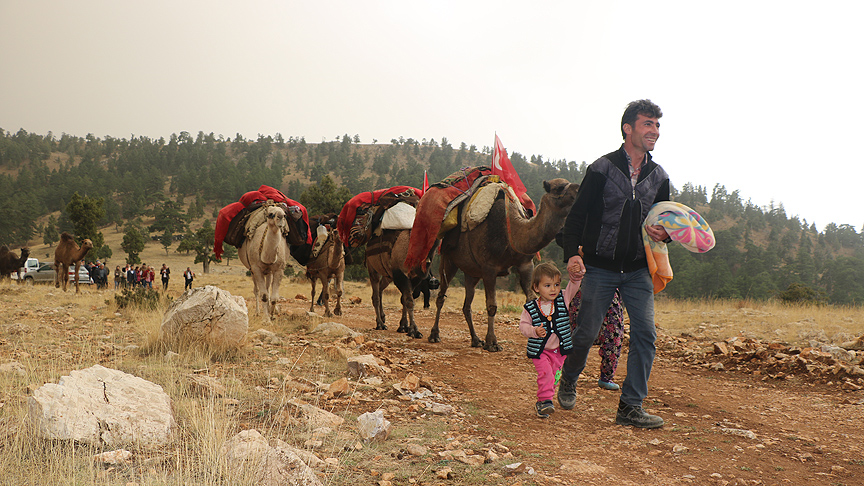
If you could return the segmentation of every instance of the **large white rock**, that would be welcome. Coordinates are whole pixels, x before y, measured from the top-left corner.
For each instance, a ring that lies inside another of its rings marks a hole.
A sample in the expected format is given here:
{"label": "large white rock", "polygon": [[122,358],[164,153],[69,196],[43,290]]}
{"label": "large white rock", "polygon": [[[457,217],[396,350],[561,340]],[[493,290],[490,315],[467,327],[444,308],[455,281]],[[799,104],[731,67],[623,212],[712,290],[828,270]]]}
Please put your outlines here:
{"label": "large white rock", "polygon": [[30,417],[42,437],[52,439],[71,440],[112,447],[128,445],[139,447],[155,447],[170,443],[173,431],[176,426],[170,397],[164,392],[161,386],[124,372],[96,365],[87,369],[72,371],[69,376],[63,376],[57,384],[50,383],[38,388],[28,400]]}
{"label": "large white rock", "polygon": [[318,486],[322,484],[314,472],[287,444],[277,441],[276,447],[271,447],[265,438],[255,429],[251,429],[240,432],[226,442],[221,450],[221,454],[226,460],[231,473],[246,478],[252,475],[255,483],[260,486]]}
{"label": "large white rock", "polygon": [[248,313],[245,301],[242,297],[236,296],[215,286],[204,286],[187,291],[171,304],[163,317],[160,338],[170,346],[203,346],[219,350],[234,349],[241,346],[248,330]]}

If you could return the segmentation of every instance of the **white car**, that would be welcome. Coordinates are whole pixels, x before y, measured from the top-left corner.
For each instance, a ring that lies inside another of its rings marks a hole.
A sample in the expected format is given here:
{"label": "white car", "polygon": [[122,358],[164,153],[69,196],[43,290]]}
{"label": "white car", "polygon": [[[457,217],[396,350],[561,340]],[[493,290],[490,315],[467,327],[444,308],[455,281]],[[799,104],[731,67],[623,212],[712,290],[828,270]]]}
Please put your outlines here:
{"label": "white car", "polygon": [[[22,277],[27,284],[44,282],[49,284],[55,282],[55,273],[53,263],[43,263],[39,268],[34,271],[30,271]],[[86,267],[82,265],[79,270],[79,284],[91,284],[92,282]],[[69,282],[74,283],[74,266],[70,266],[68,273]]]}

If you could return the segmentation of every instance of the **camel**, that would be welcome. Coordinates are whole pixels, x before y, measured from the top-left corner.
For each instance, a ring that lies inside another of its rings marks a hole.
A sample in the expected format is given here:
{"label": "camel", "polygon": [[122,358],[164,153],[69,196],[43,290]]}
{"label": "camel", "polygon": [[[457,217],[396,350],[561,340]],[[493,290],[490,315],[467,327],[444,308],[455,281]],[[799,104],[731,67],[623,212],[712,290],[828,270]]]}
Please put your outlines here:
{"label": "camel", "polygon": [[[304,257],[308,256],[306,277],[311,280],[312,290],[312,300],[310,312],[314,312],[316,282],[320,279],[322,286],[322,298],[325,309],[325,317],[338,316],[342,315],[341,304],[341,299],[343,292],[343,283],[345,268],[345,253],[344,246],[339,234],[335,229],[335,214],[316,218],[310,218],[310,226],[314,233],[319,234],[314,246],[321,246],[316,254],[312,255],[312,246],[300,247]],[[329,299],[330,295],[328,282],[334,277],[337,302],[331,314]],[[332,223],[324,223],[328,220]]]}
{"label": "camel", "polygon": [[[368,272],[372,289],[372,303],[376,316],[376,330],[387,330],[382,302],[382,292],[392,281],[401,292],[402,315],[397,332],[404,332],[412,338],[421,338],[422,334],[418,330],[414,317],[414,293],[428,277],[428,268],[437,245],[430,250],[424,264],[410,269],[404,265],[408,251],[411,229],[385,230],[376,228],[376,222],[380,223],[387,203],[383,200],[383,204],[363,209],[357,211],[357,216],[350,230],[352,240],[358,244],[366,243],[365,265]],[[410,198],[403,198],[406,203],[416,205],[419,199],[412,194]]]}
{"label": "camel", "polygon": [[9,278],[12,273],[16,273],[19,284],[23,282],[21,278],[20,270],[25,264],[29,257],[30,251],[28,247],[22,247],[21,249],[20,258],[5,245],[0,248],[0,279]]}
{"label": "camel", "polygon": [[55,287],[60,288],[62,284],[63,292],[67,291],[68,277],[69,268],[74,264],[74,281],[76,293],[80,292],[79,283],[79,270],[83,259],[89,250],[93,248],[93,242],[89,239],[84,239],[80,247],[75,242],[73,236],[66,232],[61,234],[60,241],[55,250],[54,260],[55,278]]}
{"label": "camel", "polygon": [[254,288],[254,299],[256,303],[256,314],[260,314],[260,304],[263,303],[265,319],[269,321],[271,315],[275,314],[276,307],[279,297],[279,288],[284,268],[288,260],[289,251],[286,235],[291,233],[284,209],[278,204],[269,201],[249,217],[245,229],[247,236],[239,249],[238,256],[244,266],[251,271]]}
{"label": "camel", "polygon": [[[465,298],[462,309],[470,331],[472,347],[480,347],[491,352],[501,351],[494,330],[494,320],[497,310],[495,287],[497,277],[508,275],[511,267],[519,274],[520,285],[528,300],[536,297],[531,287],[531,274],[533,270],[533,255],[553,240],[562,227],[576,196],[579,186],[561,178],[543,182],[546,193],[542,198],[537,214],[529,219],[521,215],[515,201],[499,197],[492,206],[485,220],[473,229],[461,233],[458,226],[445,234],[442,239],[440,253],[441,257],[439,272],[440,287],[436,302],[437,308],[435,322],[428,339],[432,343],[440,342],[439,327],[440,315],[448,287],[457,270],[461,269],[465,276]],[[471,314],[471,304],[473,300],[475,287],[481,279],[484,284],[488,322],[485,341],[480,339],[475,332]]]}

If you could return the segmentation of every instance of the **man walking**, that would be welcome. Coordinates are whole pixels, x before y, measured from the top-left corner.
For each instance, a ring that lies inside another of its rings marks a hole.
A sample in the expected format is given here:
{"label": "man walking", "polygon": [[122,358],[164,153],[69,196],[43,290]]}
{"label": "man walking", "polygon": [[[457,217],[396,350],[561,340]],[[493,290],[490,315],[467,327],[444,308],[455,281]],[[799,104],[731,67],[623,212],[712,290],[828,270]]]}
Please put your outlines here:
{"label": "man walking", "polygon": [[[655,203],[669,200],[670,185],[667,173],[652,160],[651,153],[659,137],[661,109],[649,100],[640,100],[629,103],[622,117],[621,130],[624,142],[619,149],[600,158],[589,166],[562,232],[562,244],[568,272],[572,278],[582,277],[582,304],[577,319],[577,328],[573,337],[574,349],[564,363],[557,398],[562,409],[573,409],[576,402],[576,382],[585,366],[590,349],[597,336],[617,288],[630,317],[630,345],[627,363],[627,375],[623,385],[616,418],[616,424],[647,428],[661,427],[665,423],[661,417],[646,413],[642,407],[655,354],[655,338],[653,285],[641,237],[641,230],[650,207]],[[668,240],[666,230],[659,225],[645,228],[649,237],[656,241]]]}

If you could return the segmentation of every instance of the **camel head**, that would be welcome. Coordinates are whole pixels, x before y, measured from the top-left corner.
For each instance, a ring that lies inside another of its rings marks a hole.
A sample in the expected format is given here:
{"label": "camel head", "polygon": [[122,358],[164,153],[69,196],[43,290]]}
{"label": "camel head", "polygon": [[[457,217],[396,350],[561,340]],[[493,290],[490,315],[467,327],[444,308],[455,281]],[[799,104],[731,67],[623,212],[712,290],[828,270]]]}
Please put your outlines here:
{"label": "camel head", "polygon": [[85,253],[94,247],[94,246],[91,240],[90,239],[86,239],[82,241],[81,249],[83,252],[83,254],[87,254]]}
{"label": "camel head", "polygon": [[270,206],[265,209],[265,215],[267,224],[282,229],[284,228],[287,232],[287,226],[285,218],[285,212],[281,207],[275,206]]}
{"label": "camel head", "polygon": [[541,207],[545,205],[558,211],[570,209],[574,203],[579,187],[577,183],[570,183],[565,179],[561,178],[558,178],[543,182],[546,193],[541,200]]}
{"label": "camel head", "polygon": [[25,263],[31,253],[29,247],[24,247],[22,248],[21,249],[21,255],[20,260]]}

